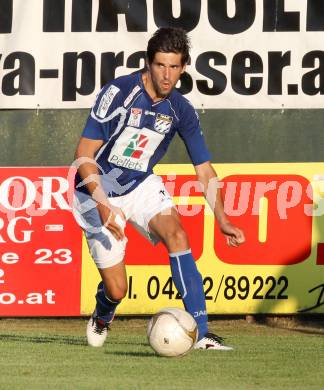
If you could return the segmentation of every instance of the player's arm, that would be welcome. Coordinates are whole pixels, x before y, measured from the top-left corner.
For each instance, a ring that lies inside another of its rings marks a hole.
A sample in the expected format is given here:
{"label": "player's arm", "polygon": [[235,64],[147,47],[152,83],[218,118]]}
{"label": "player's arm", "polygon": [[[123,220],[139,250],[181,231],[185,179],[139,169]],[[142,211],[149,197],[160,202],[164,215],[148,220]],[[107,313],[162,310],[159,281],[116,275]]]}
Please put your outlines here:
{"label": "player's arm", "polygon": [[214,213],[216,219],[222,232],[226,237],[228,244],[232,246],[237,246],[245,242],[245,239],[243,231],[232,224],[228,219],[224,211],[224,205],[222,197],[218,178],[216,173],[214,169],[209,161],[200,164],[195,166],[198,181],[200,182],[203,190],[204,195],[209,205]]}
{"label": "player's arm", "polygon": [[123,229],[119,224],[115,222],[116,213],[114,212],[112,207],[109,203],[108,199],[101,185],[100,177],[97,164],[95,158],[96,153],[104,143],[104,140],[88,139],[90,138],[81,137],[75,152],[75,156],[78,172],[87,189],[97,204],[97,207],[103,226],[107,227],[115,237],[118,240],[124,237]]}

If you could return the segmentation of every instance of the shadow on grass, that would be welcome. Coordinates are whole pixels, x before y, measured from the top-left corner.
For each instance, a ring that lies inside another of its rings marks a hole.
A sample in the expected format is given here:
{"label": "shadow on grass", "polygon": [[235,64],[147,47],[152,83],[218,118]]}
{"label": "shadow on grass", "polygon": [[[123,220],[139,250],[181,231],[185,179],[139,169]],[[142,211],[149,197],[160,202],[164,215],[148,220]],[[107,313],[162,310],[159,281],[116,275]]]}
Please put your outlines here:
{"label": "shadow on grass", "polygon": [[323,315],[319,316],[304,316],[300,315],[286,316],[281,316],[261,314],[256,314],[258,315],[248,316],[253,318],[249,318],[249,322],[252,323],[269,327],[278,329],[282,329],[287,331],[308,334],[324,336],[324,319]]}
{"label": "shadow on grass", "polygon": [[130,345],[143,346],[147,346],[150,344],[143,342],[139,342],[123,341],[119,341],[108,339],[109,344],[120,345]]}
{"label": "shadow on grass", "polygon": [[309,330],[305,329],[296,329],[293,331],[306,334],[319,335],[323,336],[324,338],[324,331]]}
{"label": "shadow on grass", "polygon": [[283,329],[287,331],[295,332],[305,334],[315,335],[319,335],[324,337],[324,332],[323,330],[307,329],[303,329],[289,328],[281,326],[276,326],[276,328],[281,329]]}
{"label": "shadow on grass", "polygon": [[153,351],[151,352],[134,352],[116,351],[105,351],[105,354],[110,355],[119,356],[123,356],[142,357],[149,357],[149,358],[153,357],[157,357],[159,355],[156,355]]}
{"label": "shadow on grass", "polygon": [[[4,334],[0,334],[0,342],[23,342],[39,344],[48,344],[52,343],[59,344],[69,345],[88,346],[86,339],[82,337],[72,337],[59,335],[47,336],[34,336],[20,335]],[[132,345],[148,347],[148,344],[143,342],[131,342],[115,341],[109,340],[109,344],[121,346],[126,345]],[[154,352],[148,353],[142,353],[140,352],[136,353],[128,352],[130,353],[120,352],[110,352],[108,351],[104,353],[111,354],[123,355],[140,356],[150,356],[155,355]]]}
{"label": "shadow on grass", "polygon": [[78,338],[66,336],[56,335],[58,336],[34,336],[18,335],[0,334],[0,341],[5,342],[15,341],[20,342],[39,343],[41,344],[52,343],[68,345],[79,345],[86,346],[87,344],[84,338]]}

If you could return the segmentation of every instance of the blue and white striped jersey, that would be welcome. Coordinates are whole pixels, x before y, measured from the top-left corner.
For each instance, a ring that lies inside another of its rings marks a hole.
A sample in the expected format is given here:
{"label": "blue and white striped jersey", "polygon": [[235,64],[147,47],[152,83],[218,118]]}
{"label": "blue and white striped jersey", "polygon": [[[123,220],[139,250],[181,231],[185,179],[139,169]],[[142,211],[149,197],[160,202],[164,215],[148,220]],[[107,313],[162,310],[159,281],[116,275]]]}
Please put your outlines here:
{"label": "blue and white striped jersey", "polygon": [[[118,196],[128,193],[141,183],[147,176],[151,174],[154,166],[161,160],[174,136],[177,132],[184,142],[192,163],[197,165],[210,160],[210,156],[205,143],[197,114],[190,102],[174,89],[168,97],[155,103],[147,93],[142,82],[141,72],[136,72],[129,75],[120,77],[103,87],[98,96],[87,121],[82,136],[90,139],[103,140],[104,144],[97,153],[96,159],[102,179],[103,186],[108,196]],[[80,184],[81,180],[77,174],[76,185]],[[85,186],[77,188],[86,193]]]}

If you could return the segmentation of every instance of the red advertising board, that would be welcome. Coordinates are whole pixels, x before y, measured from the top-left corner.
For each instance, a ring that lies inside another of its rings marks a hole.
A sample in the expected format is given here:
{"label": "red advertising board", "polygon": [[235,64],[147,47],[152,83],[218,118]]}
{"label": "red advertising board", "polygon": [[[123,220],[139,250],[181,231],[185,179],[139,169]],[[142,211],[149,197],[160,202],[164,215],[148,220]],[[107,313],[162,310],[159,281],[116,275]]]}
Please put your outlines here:
{"label": "red advertising board", "polygon": [[80,315],[81,253],[81,232],[74,220],[70,207],[71,192],[73,188],[68,179],[68,168],[6,168],[0,170],[0,314],[6,316],[65,316]]}
{"label": "red advertising board", "polygon": [[[225,164],[220,166],[222,180],[219,184],[223,194],[225,210],[232,222],[245,230],[246,243],[238,248],[229,247],[201,193],[191,166],[158,166],[166,187],[173,198],[184,227],[188,234],[192,251],[203,280],[208,312],[214,314],[323,312],[324,233],[324,176],[320,173],[323,165],[312,163],[307,165],[289,164]],[[81,229],[75,222],[71,209],[74,173],[69,167],[44,167],[26,168],[0,168],[0,316],[78,316],[92,313],[95,303],[94,297],[99,277],[98,272],[90,256]],[[118,314],[144,314],[153,313],[163,306],[181,305],[172,283],[167,251],[161,243],[154,247],[139,234],[131,225],[127,223],[126,232],[128,239],[125,259],[129,284],[127,296],[118,308]]]}
{"label": "red advertising board", "polygon": [[[263,265],[287,265],[301,263],[310,256],[312,244],[312,215],[304,212],[305,205],[311,202],[312,193],[309,180],[302,176],[289,174],[273,175],[266,174],[260,175],[248,175],[232,175],[224,178],[223,197],[225,201],[225,209],[234,223],[244,229],[248,245],[243,245],[236,249],[234,257],[232,252],[222,239],[219,229],[215,228],[215,251],[220,260],[230,264],[239,264],[246,265],[250,264]],[[266,238],[263,243],[259,238],[260,212],[260,198],[266,198],[268,203],[267,216]],[[235,189],[230,185],[234,184]]]}

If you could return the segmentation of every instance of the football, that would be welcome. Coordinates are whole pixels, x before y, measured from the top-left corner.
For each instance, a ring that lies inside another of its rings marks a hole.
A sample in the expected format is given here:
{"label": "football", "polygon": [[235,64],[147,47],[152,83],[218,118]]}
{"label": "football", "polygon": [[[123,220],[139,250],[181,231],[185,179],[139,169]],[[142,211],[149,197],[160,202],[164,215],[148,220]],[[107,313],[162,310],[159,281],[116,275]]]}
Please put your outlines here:
{"label": "football", "polygon": [[189,352],[197,340],[198,334],[198,330],[196,322],[190,314],[184,310],[179,308],[164,308],[153,316],[148,323],[147,334],[149,342],[154,351],[159,355],[169,357],[182,356]]}

